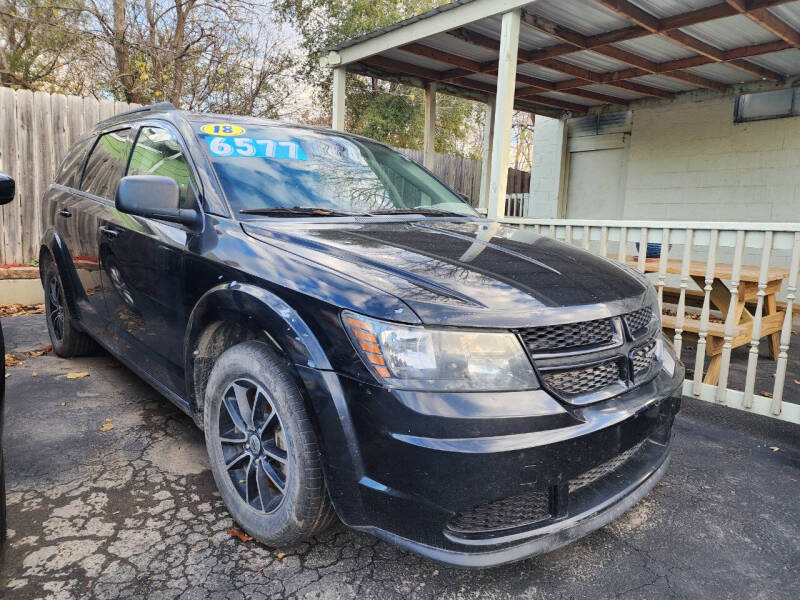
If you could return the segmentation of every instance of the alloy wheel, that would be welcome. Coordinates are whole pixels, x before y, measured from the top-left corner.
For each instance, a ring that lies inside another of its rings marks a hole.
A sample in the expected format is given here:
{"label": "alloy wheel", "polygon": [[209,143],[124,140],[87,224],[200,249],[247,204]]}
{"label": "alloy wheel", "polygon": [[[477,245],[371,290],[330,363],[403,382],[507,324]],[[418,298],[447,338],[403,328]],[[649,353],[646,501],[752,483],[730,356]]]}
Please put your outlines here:
{"label": "alloy wheel", "polygon": [[62,288],[57,276],[52,276],[49,281],[47,302],[48,302],[49,318],[53,333],[58,341],[63,340],[64,335],[65,315],[64,297]]}
{"label": "alloy wheel", "polygon": [[280,505],[284,497],[289,471],[289,459],[283,426],[268,393],[258,384],[251,380],[242,378],[232,382],[225,390],[219,410],[219,439],[226,468],[234,487],[245,502],[254,509],[266,513],[274,512]]}

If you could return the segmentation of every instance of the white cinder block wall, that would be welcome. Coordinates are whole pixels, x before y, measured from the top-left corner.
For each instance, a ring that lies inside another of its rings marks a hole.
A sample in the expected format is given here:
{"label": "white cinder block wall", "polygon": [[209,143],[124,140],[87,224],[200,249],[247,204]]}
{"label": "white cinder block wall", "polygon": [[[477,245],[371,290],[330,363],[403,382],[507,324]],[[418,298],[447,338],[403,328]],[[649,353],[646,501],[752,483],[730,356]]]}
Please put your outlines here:
{"label": "white cinder block wall", "polygon": [[[625,219],[725,221],[800,222],[800,117],[786,118],[734,124],[734,97],[699,100],[685,97],[668,104],[634,108],[628,152],[623,215]],[[534,199],[532,216],[548,217],[557,216],[560,180],[563,175],[555,165],[560,165],[561,150],[554,120],[537,116],[534,141],[532,184]]]}
{"label": "white cinder block wall", "polygon": [[628,160],[624,219],[702,220],[800,222],[800,118],[796,117],[734,124],[734,99],[729,97],[712,100],[678,103],[634,110]]}

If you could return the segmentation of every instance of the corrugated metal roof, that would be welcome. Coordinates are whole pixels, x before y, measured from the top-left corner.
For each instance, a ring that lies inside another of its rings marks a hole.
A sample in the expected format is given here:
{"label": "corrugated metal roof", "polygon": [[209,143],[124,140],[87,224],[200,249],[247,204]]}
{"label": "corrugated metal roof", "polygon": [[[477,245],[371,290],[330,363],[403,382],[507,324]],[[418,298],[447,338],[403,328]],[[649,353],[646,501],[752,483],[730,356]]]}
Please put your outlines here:
{"label": "corrugated metal roof", "polygon": [[596,3],[583,0],[541,0],[537,3],[528,6],[527,10],[555,22],[575,30],[584,35],[594,35],[631,25],[628,21],[620,17],[613,12]]}
{"label": "corrugated metal roof", "polygon": [[676,43],[657,35],[651,35],[642,38],[616,43],[615,46],[637,55],[644,57],[654,62],[664,62],[670,60],[675,60],[692,56],[696,53]]}
{"label": "corrugated metal roof", "polygon": [[[587,37],[636,26],[633,22],[591,0],[538,0],[525,6],[524,10]],[[776,35],[744,15],[739,14],[685,27],[680,30],[720,50],[726,50],[779,41]],[[657,64],[698,56],[696,51],[664,36],[647,34],[630,40],[614,43],[615,47]],[[481,47],[481,41],[466,41],[444,31],[417,41],[437,50],[491,66],[497,59],[497,49]],[[553,52],[558,61],[601,75],[631,69],[631,64],[577,46],[574,52]],[[722,4],[724,0],[631,0],[636,6],[657,18],[667,18]],[[709,63],[689,68],[684,71],[727,85],[758,82],[761,76],[725,63]],[[800,75],[800,49],[791,49],[750,57],[746,60],[782,75]],[[523,24],[520,33],[520,49],[528,52],[522,56],[538,57],[537,52],[554,46],[564,47],[565,41],[545,32]],[[438,72],[457,68],[458,62],[447,62],[446,56],[435,59],[396,49],[381,52],[382,56]],[[521,62],[517,73],[553,82],[577,79],[575,75],[559,69],[558,62],[543,64]],[[424,14],[339,45],[337,49],[349,47],[418,21],[458,7],[474,0],[456,0]],[[653,74],[629,79],[637,83],[673,93],[702,89],[691,83]],[[503,17],[495,15],[465,25],[464,29],[499,43]],[[794,0],[769,9],[771,13],[788,25],[800,31],[800,0]],[[590,84],[586,81],[585,90],[630,100],[653,96],[619,88],[613,85]],[[580,105],[593,106],[598,102],[572,95],[569,90],[547,93],[550,97]],[[489,73],[477,73],[470,76],[473,81],[494,85],[496,78],[491,69]],[[448,81],[448,89],[458,88],[460,79]],[[391,77],[391,72],[384,69],[384,74]],[[527,86],[517,83],[518,88]]]}
{"label": "corrugated metal roof", "polygon": [[683,29],[687,33],[694,36],[703,41],[721,49],[726,50],[738,47],[758,44],[768,42],[777,39],[775,35],[752,21],[743,14],[694,25]]}
{"label": "corrugated metal roof", "polygon": [[738,83],[758,81],[760,77],[725,64],[717,63],[713,63],[691,68],[685,70],[712,80],[717,81],[733,85]]}
{"label": "corrugated metal roof", "polygon": [[751,61],[766,68],[789,75],[800,75],[800,49],[788,49],[782,51],[760,56],[749,57],[747,60]]}

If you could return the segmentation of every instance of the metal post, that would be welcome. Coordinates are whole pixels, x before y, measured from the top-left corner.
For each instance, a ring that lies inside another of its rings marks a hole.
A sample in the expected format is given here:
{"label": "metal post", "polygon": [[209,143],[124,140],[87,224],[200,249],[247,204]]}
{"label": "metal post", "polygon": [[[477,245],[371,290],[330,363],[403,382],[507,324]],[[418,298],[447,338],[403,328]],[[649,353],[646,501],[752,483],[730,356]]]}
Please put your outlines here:
{"label": "metal post", "polygon": [[491,163],[490,189],[488,199],[488,218],[500,218],[504,215],[508,165],[511,139],[511,126],[515,91],[520,21],[521,14],[519,8],[503,14],[497,78],[497,89]]}
{"label": "metal post", "polygon": [[437,82],[431,82],[426,85],[424,96],[424,118],[425,116],[424,131],[423,165],[430,170],[433,170],[435,155],[435,133],[436,111],[436,100]]}
{"label": "metal post", "polygon": [[345,97],[346,67],[341,67],[333,68],[333,100],[332,123],[332,129],[339,131],[345,131]]}

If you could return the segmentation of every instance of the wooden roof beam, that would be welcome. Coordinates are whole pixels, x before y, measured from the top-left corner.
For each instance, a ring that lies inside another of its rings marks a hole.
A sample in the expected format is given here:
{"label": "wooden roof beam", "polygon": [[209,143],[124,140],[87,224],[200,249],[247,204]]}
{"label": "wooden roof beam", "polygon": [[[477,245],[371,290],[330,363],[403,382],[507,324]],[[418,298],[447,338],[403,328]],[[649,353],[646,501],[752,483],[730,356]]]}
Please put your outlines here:
{"label": "wooden roof beam", "polygon": [[788,24],[772,13],[766,8],[757,8],[755,9],[744,0],[726,0],[728,5],[732,7],[738,12],[745,15],[760,26],[766,29],[778,37],[796,48],[800,48],[800,31],[796,30]]}

